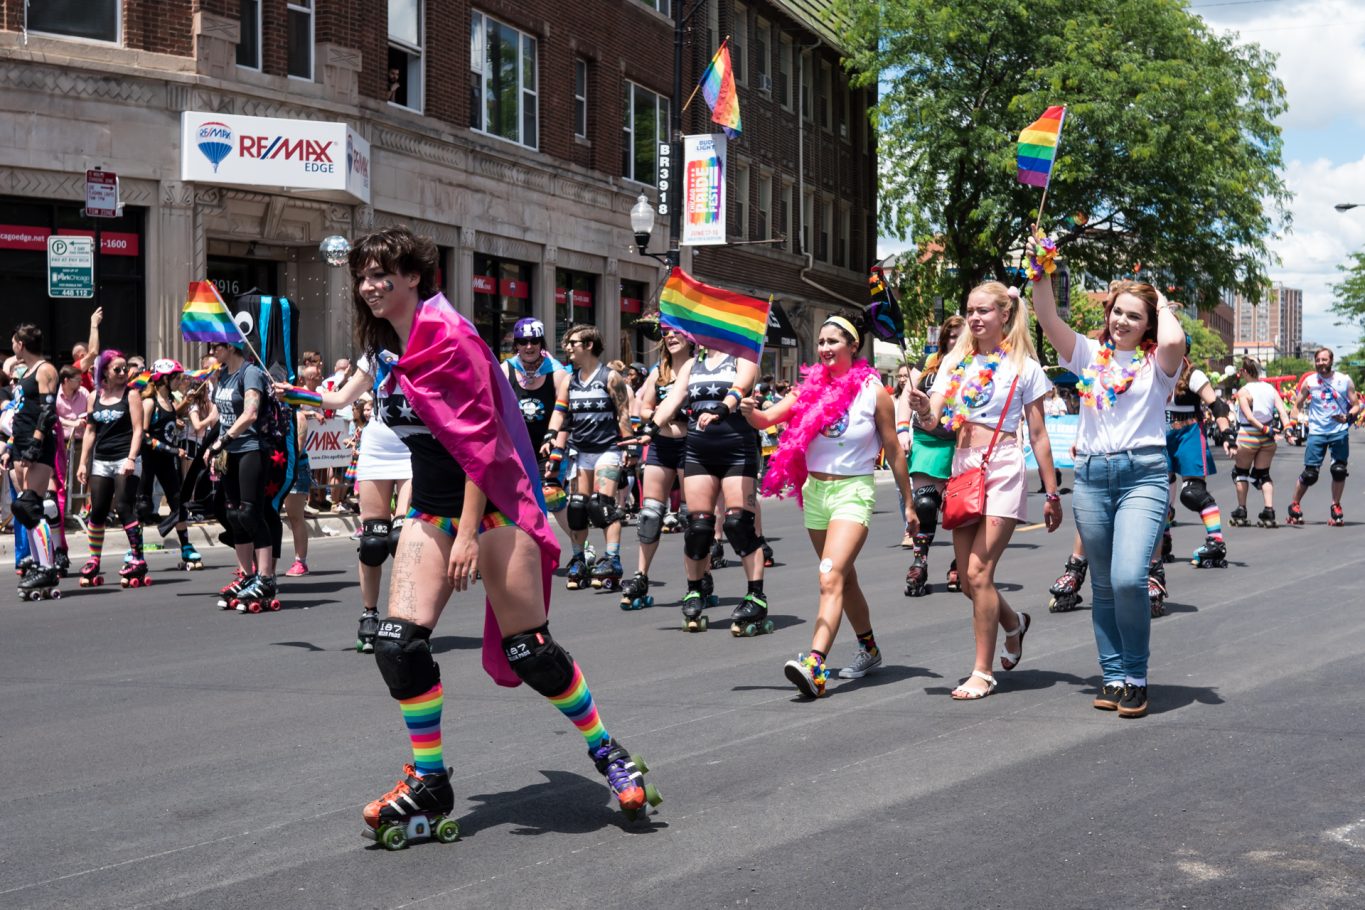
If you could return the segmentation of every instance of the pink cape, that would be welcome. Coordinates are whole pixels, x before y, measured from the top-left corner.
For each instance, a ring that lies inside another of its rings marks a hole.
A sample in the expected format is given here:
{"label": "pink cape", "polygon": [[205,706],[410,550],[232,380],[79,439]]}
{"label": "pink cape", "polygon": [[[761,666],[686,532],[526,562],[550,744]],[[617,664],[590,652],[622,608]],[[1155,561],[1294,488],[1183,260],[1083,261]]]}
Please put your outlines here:
{"label": "pink cape", "polygon": [[[536,461],[514,393],[490,351],[471,321],[459,314],[441,294],[422,303],[415,317],[406,350],[393,369],[401,387],[415,413],[491,502],[536,542],[540,549],[542,579],[547,615],[550,601],[552,574],[558,564],[559,546],[549,526],[536,473]],[[485,671],[501,686],[514,687],[521,684],[502,651],[502,634],[487,600],[482,659]]]}

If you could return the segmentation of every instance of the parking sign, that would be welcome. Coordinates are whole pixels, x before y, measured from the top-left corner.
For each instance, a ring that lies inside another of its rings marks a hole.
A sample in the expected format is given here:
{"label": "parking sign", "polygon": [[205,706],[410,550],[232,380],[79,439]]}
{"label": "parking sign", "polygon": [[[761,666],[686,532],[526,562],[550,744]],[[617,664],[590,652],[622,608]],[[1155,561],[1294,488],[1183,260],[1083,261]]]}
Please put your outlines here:
{"label": "parking sign", "polygon": [[95,255],[93,238],[77,236],[50,236],[47,240],[48,284],[49,298],[94,298],[94,277]]}

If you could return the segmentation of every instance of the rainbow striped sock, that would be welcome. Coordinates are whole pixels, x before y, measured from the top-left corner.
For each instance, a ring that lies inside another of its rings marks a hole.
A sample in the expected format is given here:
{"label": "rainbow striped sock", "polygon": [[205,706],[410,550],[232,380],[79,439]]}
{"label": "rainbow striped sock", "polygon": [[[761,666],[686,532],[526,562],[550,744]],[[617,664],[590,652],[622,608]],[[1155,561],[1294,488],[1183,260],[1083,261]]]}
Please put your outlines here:
{"label": "rainbow striped sock", "polygon": [[441,716],[443,704],[443,686],[438,682],[432,689],[414,698],[398,701],[412,742],[415,769],[419,775],[434,773],[445,773],[441,728]]}
{"label": "rainbow striped sock", "polygon": [[101,560],[106,530],[105,527],[98,527],[91,525],[88,529],[88,540],[91,558],[97,560]]}
{"label": "rainbow striped sock", "polygon": [[552,704],[570,719],[584,737],[590,749],[597,748],[610,739],[609,735],[600,718],[590,691],[580,668],[575,661],[573,678],[568,688],[562,694],[548,698]]}
{"label": "rainbow striped sock", "polygon": [[1201,511],[1201,519],[1205,527],[1207,536],[1217,540],[1223,540],[1220,509],[1215,503]]}
{"label": "rainbow striped sock", "polygon": [[54,561],[53,554],[51,529],[46,519],[42,519],[29,533],[30,543],[30,551],[40,566],[45,567],[52,566]]}

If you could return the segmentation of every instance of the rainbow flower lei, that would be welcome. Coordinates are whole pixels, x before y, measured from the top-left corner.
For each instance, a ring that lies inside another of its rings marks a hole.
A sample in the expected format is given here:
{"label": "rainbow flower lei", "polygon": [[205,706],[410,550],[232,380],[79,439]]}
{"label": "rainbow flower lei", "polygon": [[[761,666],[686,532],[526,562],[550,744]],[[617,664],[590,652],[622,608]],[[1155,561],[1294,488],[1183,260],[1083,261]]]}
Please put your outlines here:
{"label": "rainbow flower lei", "polygon": [[1034,282],[1039,282],[1046,276],[1051,276],[1056,270],[1057,245],[1055,240],[1038,231],[1034,234],[1036,242],[1035,253],[1029,255],[1027,268],[1029,279]]}
{"label": "rainbow flower lei", "polygon": [[986,357],[984,366],[978,370],[970,382],[963,389],[967,363],[971,358],[965,358],[949,373],[949,384],[944,396],[944,411],[940,421],[941,425],[956,432],[966,421],[966,415],[972,409],[980,405],[985,386],[991,382],[996,368],[1008,351],[1004,345],[998,347]]}
{"label": "rainbow flower lei", "polygon": [[1127,391],[1147,358],[1147,351],[1142,348],[1135,349],[1128,365],[1121,368],[1117,382],[1110,381],[1114,370],[1112,360],[1115,348],[1112,340],[1105,343],[1098,353],[1095,366],[1084,369],[1077,385],[1078,396],[1083,404],[1100,411],[1115,405],[1117,396]]}

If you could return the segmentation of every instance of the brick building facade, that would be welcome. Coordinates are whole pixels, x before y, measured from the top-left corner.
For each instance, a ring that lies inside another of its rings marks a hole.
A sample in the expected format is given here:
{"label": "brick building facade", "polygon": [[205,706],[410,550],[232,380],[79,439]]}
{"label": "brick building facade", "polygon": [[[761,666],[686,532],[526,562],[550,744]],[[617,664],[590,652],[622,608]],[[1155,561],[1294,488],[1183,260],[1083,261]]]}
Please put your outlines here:
{"label": "brick building facade", "polygon": [[[88,305],[46,297],[43,235],[100,230],[99,301],[106,306],[108,343],[156,354],[190,355],[177,332],[187,282],[208,275],[229,296],[252,287],[293,297],[303,311],[304,344],[335,358],[351,352],[349,275],[322,262],[316,244],[331,233],[353,237],[383,225],[405,223],[435,238],[441,250],[443,290],[497,349],[514,319],[534,314],[559,334],[570,321],[592,321],[604,331],[610,354],[638,359],[644,341],[631,325],[656,295],[663,269],[634,250],[628,212],[640,192],[657,202],[657,141],[665,137],[672,82],[673,27],[670,0],[476,0],[99,0],[48,7],[0,0],[0,275],[10,292],[0,304],[0,320],[37,319],[63,350],[83,333]],[[739,87],[746,131],[732,146],[731,180],[747,181],[743,200],[732,195],[731,240],[785,239],[779,244],[684,249],[683,265],[705,280],[777,299],[806,335],[839,297],[861,301],[866,263],[874,249],[875,158],[863,94],[842,89],[837,58],[815,3],[706,1],[689,24],[682,85],[688,93],[723,31],[746,59]],[[187,177],[182,160],[181,120],[268,117],[299,124],[342,123],[370,147],[367,195],[341,187],[321,193]],[[83,173],[94,166],[120,174],[123,217],[95,222],[82,216]],[[684,131],[710,132],[700,97],[684,117]],[[797,118],[801,66],[809,67],[808,119]],[[796,360],[789,356],[780,371],[793,376]]]}

